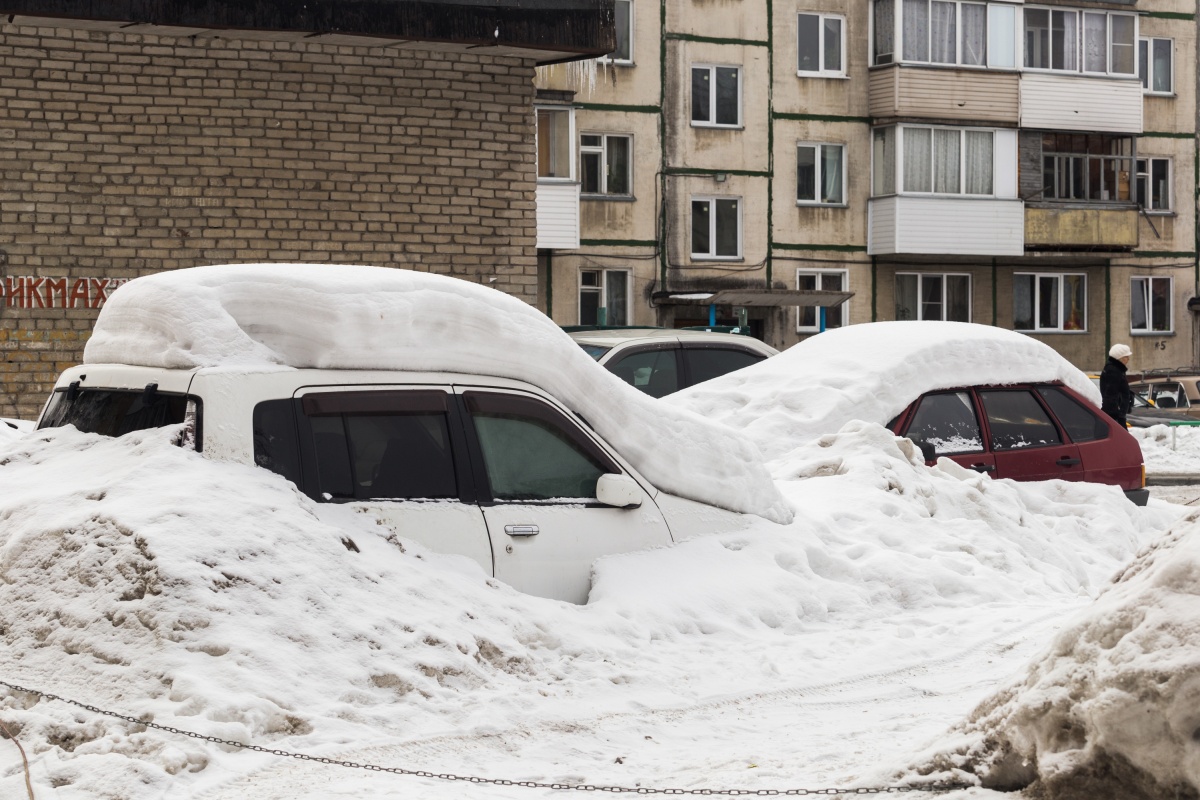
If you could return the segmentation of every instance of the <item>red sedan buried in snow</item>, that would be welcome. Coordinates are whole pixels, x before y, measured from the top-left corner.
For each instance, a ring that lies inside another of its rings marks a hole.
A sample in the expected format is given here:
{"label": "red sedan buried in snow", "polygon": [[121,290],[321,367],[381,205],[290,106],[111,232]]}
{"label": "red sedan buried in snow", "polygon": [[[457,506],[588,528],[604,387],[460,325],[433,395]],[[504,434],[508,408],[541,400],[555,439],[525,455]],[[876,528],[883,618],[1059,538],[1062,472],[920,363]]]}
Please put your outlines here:
{"label": "red sedan buried in snow", "polygon": [[1144,506],[1148,500],[1143,460],[1139,444],[1124,427],[1093,406],[1072,389],[1058,382],[998,386],[977,386],[926,392],[887,425],[895,434],[908,437],[920,445],[930,463],[943,455],[966,467],[999,478],[1030,481],[1052,479],[1088,481],[1120,486],[1131,501]]}

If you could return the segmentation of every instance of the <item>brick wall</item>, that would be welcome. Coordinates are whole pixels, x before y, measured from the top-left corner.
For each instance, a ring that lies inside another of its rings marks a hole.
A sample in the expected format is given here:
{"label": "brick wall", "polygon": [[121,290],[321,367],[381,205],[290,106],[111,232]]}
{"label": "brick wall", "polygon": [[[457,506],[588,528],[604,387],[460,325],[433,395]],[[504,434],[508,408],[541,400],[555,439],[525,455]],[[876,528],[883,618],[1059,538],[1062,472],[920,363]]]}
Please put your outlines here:
{"label": "brick wall", "polygon": [[534,303],[537,285],[532,60],[446,52],[256,40],[143,36],[97,31],[22,27],[0,22],[0,373],[0,416],[35,417],[61,368],[77,362],[106,292],[140,274],[213,263],[268,261],[367,263],[434,271],[482,281]]}

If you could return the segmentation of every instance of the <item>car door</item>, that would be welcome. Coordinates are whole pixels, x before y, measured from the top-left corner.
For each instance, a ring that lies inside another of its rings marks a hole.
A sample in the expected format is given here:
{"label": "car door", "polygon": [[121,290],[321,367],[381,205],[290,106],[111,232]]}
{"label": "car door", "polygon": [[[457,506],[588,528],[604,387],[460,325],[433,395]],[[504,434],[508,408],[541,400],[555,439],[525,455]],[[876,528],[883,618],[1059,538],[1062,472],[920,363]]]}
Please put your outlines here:
{"label": "car door", "polygon": [[602,556],[671,543],[671,536],[663,516],[644,487],[637,485],[637,507],[615,508],[596,501],[596,482],[607,473],[627,474],[615,458],[567,414],[538,395],[513,390],[460,387],[465,414],[482,509],[492,541],[496,577],[524,592],[579,603],[587,602],[592,562]]}
{"label": "car door", "polygon": [[919,398],[902,434],[918,442],[922,441],[932,445],[936,456],[947,456],[961,465],[982,473],[992,474],[996,470],[994,456],[984,448],[984,437],[972,393],[967,390],[928,393]]}
{"label": "car door", "polygon": [[1037,392],[1046,403],[1071,441],[1077,446],[1083,469],[1082,480],[1140,488],[1141,458],[1134,455],[1134,450],[1117,441],[1118,437],[1129,438],[1120,426],[1094,407],[1090,408],[1080,399],[1061,386],[1037,386]]}
{"label": "car door", "polygon": [[986,422],[990,448],[994,456],[996,468],[993,477],[1028,481],[1054,479],[1083,480],[1084,471],[1078,445],[1065,440],[1051,416],[1030,387],[1020,388],[986,389],[978,391]]}
{"label": "car door", "polygon": [[306,387],[294,393],[301,468],[299,486],[333,515],[332,507],[366,515],[395,530],[398,535],[419,542],[436,552],[462,555],[476,561],[487,574],[493,574],[492,550],[470,469],[465,436],[455,411],[450,386]]}
{"label": "car door", "polygon": [[685,387],[678,359],[678,344],[672,341],[620,349],[601,363],[608,370],[636,388],[658,399]]}

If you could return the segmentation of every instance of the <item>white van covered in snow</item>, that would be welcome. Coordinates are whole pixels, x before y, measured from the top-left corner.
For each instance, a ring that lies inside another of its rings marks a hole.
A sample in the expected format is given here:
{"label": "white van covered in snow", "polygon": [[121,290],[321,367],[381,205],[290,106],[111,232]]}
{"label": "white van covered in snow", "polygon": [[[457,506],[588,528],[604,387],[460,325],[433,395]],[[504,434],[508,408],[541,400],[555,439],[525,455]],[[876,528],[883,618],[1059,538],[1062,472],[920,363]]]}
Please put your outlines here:
{"label": "white van covered in snow", "polygon": [[39,420],[39,428],[70,425],[111,436],[152,427],[180,425],[180,443],[213,458],[254,464],[282,475],[318,504],[346,504],[436,551],[466,555],[496,577],[525,592],[577,602],[587,600],[591,563],[599,556],[666,544],[695,534],[744,528],[749,513],[784,523],[792,517],[751,444],[689,412],[665,408],[599,367],[547,318],[515,298],[466,281],[402,270],[354,266],[268,264],[197,268],[136,279],[111,296],[85,352],[85,364],[63,372]]}

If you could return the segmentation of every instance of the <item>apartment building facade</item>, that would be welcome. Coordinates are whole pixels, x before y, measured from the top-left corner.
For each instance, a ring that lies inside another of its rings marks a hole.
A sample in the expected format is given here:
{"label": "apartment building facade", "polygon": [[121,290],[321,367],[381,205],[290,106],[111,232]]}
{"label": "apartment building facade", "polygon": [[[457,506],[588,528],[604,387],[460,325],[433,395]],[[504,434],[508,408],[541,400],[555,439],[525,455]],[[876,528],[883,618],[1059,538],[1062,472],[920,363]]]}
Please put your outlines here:
{"label": "apartment building facade", "polygon": [[[976,2],[972,0],[794,0],[736,4],[706,0],[617,0],[618,46],[596,71],[594,86],[558,66],[539,69],[538,85],[559,104],[541,107],[538,120],[558,113],[571,156],[560,156],[557,172],[545,168],[548,132],[539,124],[539,186],[578,187],[578,239],[541,240],[544,204],[539,193],[540,304],[559,324],[695,324],[745,322],[770,344],[783,348],[826,327],[876,320],[942,318],[1013,328],[1045,341],[1081,368],[1099,368],[1112,342],[1129,342],[1140,367],[1196,363],[1196,221],[1196,3],[1186,0],[1119,2]],[[824,309],[802,303],[811,291],[850,293],[823,295]]]}

